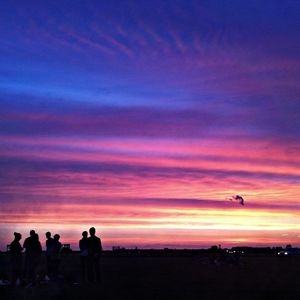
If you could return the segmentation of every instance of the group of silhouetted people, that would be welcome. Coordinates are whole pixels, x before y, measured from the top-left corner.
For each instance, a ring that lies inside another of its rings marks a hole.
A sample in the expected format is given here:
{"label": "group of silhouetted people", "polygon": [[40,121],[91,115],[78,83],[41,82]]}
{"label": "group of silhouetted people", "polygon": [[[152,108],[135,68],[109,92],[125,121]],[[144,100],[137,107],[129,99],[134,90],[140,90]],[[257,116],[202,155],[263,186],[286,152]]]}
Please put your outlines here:
{"label": "group of silhouetted people", "polygon": [[[14,232],[14,240],[11,242],[9,251],[11,255],[11,280],[12,284],[19,285],[22,278],[27,284],[32,284],[38,279],[37,269],[41,262],[42,247],[37,233],[33,230],[30,231],[30,236],[26,238],[22,247],[20,243],[22,236],[20,233]],[[86,230],[82,234],[82,238],[79,242],[82,282],[101,283],[100,261],[100,257],[102,250],[102,246],[100,238],[95,235],[96,231],[94,227],[89,228],[90,237]],[[46,268],[47,272],[45,276],[45,280],[57,280],[59,273],[59,265],[60,267],[62,245],[60,241],[60,235],[56,234],[52,237],[50,232],[46,232]],[[23,264],[22,255],[23,249],[25,249],[24,263]]]}

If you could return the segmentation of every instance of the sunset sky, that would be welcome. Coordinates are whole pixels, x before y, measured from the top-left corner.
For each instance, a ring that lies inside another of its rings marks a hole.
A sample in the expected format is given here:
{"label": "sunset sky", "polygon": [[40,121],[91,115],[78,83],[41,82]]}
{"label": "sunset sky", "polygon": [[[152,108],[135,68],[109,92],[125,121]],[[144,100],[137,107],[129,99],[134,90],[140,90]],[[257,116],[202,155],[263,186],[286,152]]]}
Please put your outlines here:
{"label": "sunset sky", "polygon": [[[289,243],[300,247],[300,1],[184,0],[94,1],[65,0],[61,1],[1,1],[0,15],[0,250],[13,240],[13,231],[21,232],[24,240],[30,229],[36,229],[44,246],[45,231],[61,234],[61,243],[70,243],[75,250],[83,231],[94,225],[105,249],[117,246],[147,248],[184,248],[207,247],[216,244],[228,247],[240,245],[257,246],[284,246]],[[226,198],[236,194],[243,195],[245,206]]]}

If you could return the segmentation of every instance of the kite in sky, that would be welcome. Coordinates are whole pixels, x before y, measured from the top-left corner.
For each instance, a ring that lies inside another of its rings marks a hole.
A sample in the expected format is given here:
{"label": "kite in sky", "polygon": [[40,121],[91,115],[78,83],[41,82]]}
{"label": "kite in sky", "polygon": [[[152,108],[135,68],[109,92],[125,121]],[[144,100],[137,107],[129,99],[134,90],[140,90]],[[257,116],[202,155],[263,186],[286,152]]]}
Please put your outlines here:
{"label": "kite in sky", "polygon": [[242,196],[238,195],[234,195],[230,197],[227,199],[233,201],[231,200],[235,200],[240,201],[240,204],[243,205],[244,205],[244,200]]}

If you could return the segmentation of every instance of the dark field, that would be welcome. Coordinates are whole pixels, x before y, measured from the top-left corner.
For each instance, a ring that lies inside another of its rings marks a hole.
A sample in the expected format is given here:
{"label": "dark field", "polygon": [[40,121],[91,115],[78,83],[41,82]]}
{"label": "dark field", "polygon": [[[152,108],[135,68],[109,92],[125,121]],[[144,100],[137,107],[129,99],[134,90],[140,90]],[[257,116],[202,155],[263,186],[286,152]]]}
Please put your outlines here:
{"label": "dark field", "polygon": [[[27,300],[32,299],[36,300],[43,299],[81,299],[85,300],[90,299],[242,299],[284,299],[300,299],[300,257],[280,258],[272,254],[257,255],[249,254],[241,256],[239,265],[232,265],[228,263],[218,264],[210,264],[207,254],[173,253],[148,253],[126,254],[107,252],[103,254],[101,263],[103,279],[102,285],[90,284],[73,284],[80,281],[80,267],[78,254],[65,254],[62,258],[61,269],[64,279],[59,282],[38,285],[30,288],[4,286],[0,288],[0,299],[14,299]],[[0,255],[2,276],[8,272],[7,255]]]}

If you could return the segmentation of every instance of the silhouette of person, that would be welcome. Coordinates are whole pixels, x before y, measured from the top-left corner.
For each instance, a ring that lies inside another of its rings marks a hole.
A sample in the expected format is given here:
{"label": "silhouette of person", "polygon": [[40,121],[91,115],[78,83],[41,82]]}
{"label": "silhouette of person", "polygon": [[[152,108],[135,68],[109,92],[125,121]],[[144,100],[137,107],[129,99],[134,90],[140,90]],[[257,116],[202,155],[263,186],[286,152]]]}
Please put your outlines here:
{"label": "silhouette of person", "polygon": [[20,241],[22,237],[20,233],[14,232],[14,240],[11,242],[10,247],[11,260],[12,278],[12,284],[16,284],[19,285],[21,276],[22,269],[22,252],[23,248],[21,246]]}
{"label": "silhouette of person", "polygon": [[42,248],[41,244],[39,240],[39,235],[36,233],[34,236],[34,266],[33,264],[34,272],[34,278],[37,279],[37,275],[40,275],[38,274],[37,273],[37,268],[40,263],[41,260]]}
{"label": "silhouette of person", "polygon": [[33,282],[36,278],[36,269],[39,263],[40,257],[42,250],[41,243],[40,245],[38,233],[37,235],[34,230],[30,230],[30,236],[25,239],[23,247],[24,248],[26,249],[25,254],[25,275],[26,279],[30,282]]}
{"label": "silhouette of person", "polygon": [[35,231],[33,230],[30,231],[30,236],[26,238],[23,244],[23,248],[25,248],[25,253],[24,274],[26,279],[29,280],[33,280],[34,275],[33,274],[33,257],[32,253],[34,234],[35,236]]}
{"label": "silhouette of person", "polygon": [[87,268],[88,250],[88,233],[87,231],[83,231],[82,234],[82,238],[79,242],[80,256],[81,270],[81,274],[82,280],[84,283],[87,279]]}
{"label": "silhouette of person", "polygon": [[88,239],[88,280],[91,282],[96,282],[100,283],[101,281],[100,264],[99,266],[101,251],[102,253],[102,246],[100,238],[95,235],[96,231],[94,227],[89,228],[90,237]]}
{"label": "silhouette of person", "polygon": [[50,232],[46,232],[45,237],[46,235],[46,254],[47,270],[47,274],[46,278],[49,279],[53,274],[53,265],[52,260],[53,250],[54,240],[51,236],[51,234]]}
{"label": "silhouette of person", "polygon": [[60,236],[59,234],[55,234],[53,238],[53,243],[52,256],[51,263],[52,261],[53,271],[53,277],[56,278],[58,277],[58,273],[60,262],[60,254],[62,246],[63,245],[59,242]]}

